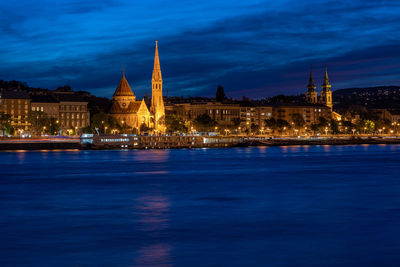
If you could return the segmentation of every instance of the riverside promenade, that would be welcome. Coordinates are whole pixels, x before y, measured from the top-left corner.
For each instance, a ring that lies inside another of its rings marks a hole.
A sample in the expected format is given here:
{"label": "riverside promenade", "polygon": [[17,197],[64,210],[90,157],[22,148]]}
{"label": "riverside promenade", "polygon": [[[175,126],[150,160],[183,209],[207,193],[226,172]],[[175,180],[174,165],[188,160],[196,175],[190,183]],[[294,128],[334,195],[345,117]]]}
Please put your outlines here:
{"label": "riverside promenade", "polygon": [[51,136],[32,138],[0,138],[0,150],[41,150],[90,149],[98,150],[107,149],[162,149],[185,148],[209,148],[232,147],[263,146],[280,146],[303,145],[346,145],[369,144],[400,144],[400,136],[370,136],[366,135],[358,136],[349,135],[335,136],[309,136],[305,137],[273,136],[207,136],[185,135],[170,136],[166,135],[155,136],[128,135],[124,134],[118,135],[102,135],[84,134],[81,136],[67,137]]}

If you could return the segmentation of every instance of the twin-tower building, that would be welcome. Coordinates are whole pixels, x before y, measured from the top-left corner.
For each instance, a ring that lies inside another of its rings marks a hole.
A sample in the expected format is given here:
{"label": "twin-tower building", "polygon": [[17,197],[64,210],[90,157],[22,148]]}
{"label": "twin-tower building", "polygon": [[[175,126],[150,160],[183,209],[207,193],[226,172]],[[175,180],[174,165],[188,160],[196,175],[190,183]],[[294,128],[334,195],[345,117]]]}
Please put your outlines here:
{"label": "twin-tower building", "polygon": [[312,74],[312,70],[310,70],[310,74],[309,83],[307,86],[306,98],[307,102],[315,104],[319,103],[324,105],[328,107],[332,110],[332,96],[331,85],[330,85],[327,71],[327,67],[325,65],[325,73],[322,86],[322,91],[320,92],[320,96],[318,99],[318,94],[316,90],[316,86],[314,83],[313,75]]}
{"label": "twin-tower building", "polygon": [[120,124],[124,126],[128,126],[140,132],[142,126],[146,126],[148,128],[153,128],[157,133],[165,133],[165,111],[162,91],[163,85],[158,50],[158,42],[156,41],[153,72],[152,77],[152,90],[150,110],[148,108],[144,100],[137,100],[125,76],[125,72],[124,72],[121,80],[112,98],[112,105],[110,113],[113,117],[117,119]]}

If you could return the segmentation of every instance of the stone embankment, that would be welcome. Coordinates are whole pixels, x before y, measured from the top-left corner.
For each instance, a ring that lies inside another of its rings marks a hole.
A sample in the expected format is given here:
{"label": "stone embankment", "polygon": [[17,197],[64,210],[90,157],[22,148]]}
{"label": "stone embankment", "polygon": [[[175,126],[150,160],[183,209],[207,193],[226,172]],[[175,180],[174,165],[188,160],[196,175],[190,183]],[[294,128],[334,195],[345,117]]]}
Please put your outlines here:
{"label": "stone embankment", "polygon": [[357,137],[351,136],[343,137],[316,137],[302,138],[278,137],[274,138],[270,137],[247,137],[197,136],[147,136],[125,135],[84,135],[80,138],[70,138],[52,137],[37,139],[5,139],[7,138],[0,139],[0,150],[44,150],[87,149],[162,149],[185,148],[211,148],[234,147],[267,146],[283,146],[306,145],[348,145],[371,144],[400,144],[400,137],[385,137],[369,136]]}

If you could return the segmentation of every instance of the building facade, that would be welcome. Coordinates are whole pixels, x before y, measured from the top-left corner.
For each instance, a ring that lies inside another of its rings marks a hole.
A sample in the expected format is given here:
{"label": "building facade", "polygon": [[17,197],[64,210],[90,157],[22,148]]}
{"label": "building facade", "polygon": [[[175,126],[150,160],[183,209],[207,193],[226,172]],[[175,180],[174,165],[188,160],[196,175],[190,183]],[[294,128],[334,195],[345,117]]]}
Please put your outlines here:
{"label": "building facade", "polygon": [[60,107],[59,101],[52,95],[48,94],[46,95],[31,95],[31,111],[34,112],[41,112],[45,116],[59,120],[59,115],[60,115],[59,111]]}
{"label": "building facade", "polygon": [[224,127],[228,127],[234,125],[234,120],[240,120],[240,115],[241,109],[239,104],[225,104],[217,102],[203,102],[201,103],[183,103],[167,106],[166,111],[176,115],[180,118],[185,121],[186,125],[188,125],[199,116],[205,114],[209,115],[211,118],[217,122],[219,126]]}
{"label": "building facade", "polygon": [[302,116],[306,124],[309,125],[314,123],[318,123],[320,118],[322,117],[328,120],[332,119],[332,116],[330,108],[324,105],[316,104],[315,105],[311,104],[284,104],[280,105],[273,106],[273,118],[277,120],[280,119],[288,121],[286,122],[291,122],[294,114],[298,114]]}
{"label": "building facade", "polygon": [[11,116],[11,125],[16,131],[18,133],[28,130],[30,125],[29,120],[29,114],[31,102],[30,97],[28,93],[23,91],[4,91],[1,93],[0,104],[0,112],[7,114]]}
{"label": "building facade", "polygon": [[55,95],[59,102],[59,121],[61,125],[61,129],[69,134],[73,133],[77,134],[81,132],[82,128],[84,128],[90,125],[90,114],[87,108],[88,102],[82,100],[80,96],[75,94],[71,92],[72,93],[56,93]]}
{"label": "building facade", "polygon": [[265,120],[271,119],[273,115],[273,107],[271,106],[258,106],[254,107],[241,107],[240,116],[241,123],[241,127],[249,127],[253,124],[261,128],[265,126]]}

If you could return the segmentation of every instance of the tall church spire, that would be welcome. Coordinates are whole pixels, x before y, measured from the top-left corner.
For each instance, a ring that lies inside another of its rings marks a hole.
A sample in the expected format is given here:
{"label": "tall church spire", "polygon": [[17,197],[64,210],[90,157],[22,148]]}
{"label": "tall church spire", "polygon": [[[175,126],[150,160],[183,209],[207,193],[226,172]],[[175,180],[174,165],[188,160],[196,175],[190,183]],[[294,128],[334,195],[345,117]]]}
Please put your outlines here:
{"label": "tall church spire", "polygon": [[164,120],[165,118],[165,111],[162,92],[163,84],[160,65],[158,49],[158,41],[156,41],[153,72],[152,77],[152,89],[151,108],[151,112],[154,117],[154,129],[159,132],[165,132]]}
{"label": "tall church spire", "polygon": [[326,85],[330,85],[329,82],[329,80],[327,70],[327,65],[325,65],[325,72],[323,84],[325,86]]}
{"label": "tall church spire", "polygon": [[162,81],[161,71],[159,58],[158,47],[158,42],[156,39],[155,43],[156,43],[155,51],[154,62],[153,73],[152,80],[155,81]]}
{"label": "tall church spire", "polygon": [[309,82],[307,86],[307,90],[308,89],[305,95],[306,95],[306,101],[310,103],[316,104],[318,101],[318,95],[315,89],[316,89],[316,86],[315,86],[313,77],[312,72],[312,66],[310,66],[310,73]]}
{"label": "tall church spire", "polygon": [[308,91],[313,92],[311,91],[315,91],[316,87],[314,83],[314,81],[312,73],[312,65],[310,68],[310,71],[309,84],[307,85]]}
{"label": "tall church spire", "polygon": [[321,94],[320,99],[320,103],[325,105],[332,109],[332,97],[331,84],[330,86],[327,70],[327,65],[325,65],[325,73],[323,81]]}

